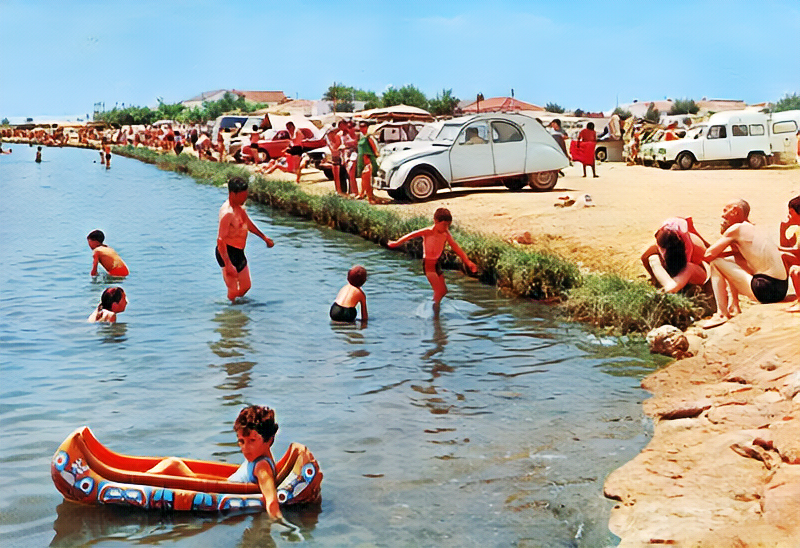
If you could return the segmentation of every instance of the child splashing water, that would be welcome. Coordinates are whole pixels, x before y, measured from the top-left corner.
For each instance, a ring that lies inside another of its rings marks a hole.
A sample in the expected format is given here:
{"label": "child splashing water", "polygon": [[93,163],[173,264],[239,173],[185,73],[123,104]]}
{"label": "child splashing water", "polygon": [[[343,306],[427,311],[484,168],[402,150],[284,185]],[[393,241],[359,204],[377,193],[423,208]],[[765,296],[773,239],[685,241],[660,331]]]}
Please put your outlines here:
{"label": "child splashing water", "polygon": [[101,296],[101,300],[96,309],[89,317],[86,321],[91,323],[98,322],[116,323],[117,314],[122,312],[126,309],[128,302],[124,290],[120,287],[110,287],[105,289]]}

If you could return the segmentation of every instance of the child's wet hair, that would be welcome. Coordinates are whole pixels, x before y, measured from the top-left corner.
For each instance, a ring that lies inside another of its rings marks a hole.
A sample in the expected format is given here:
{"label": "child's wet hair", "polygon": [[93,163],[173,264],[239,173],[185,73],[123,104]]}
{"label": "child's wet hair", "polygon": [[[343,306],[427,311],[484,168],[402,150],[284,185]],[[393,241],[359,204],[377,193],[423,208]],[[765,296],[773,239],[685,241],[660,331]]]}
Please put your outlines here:
{"label": "child's wet hair", "polygon": [[255,405],[251,405],[241,410],[234,424],[234,431],[238,432],[241,431],[244,435],[248,435],[251,430],[257,432],[266,441],[273,437],[278,430],[278,425],[275,421],[275,415],[274,411],[268,407]]}
{"label": "child's wet hair", "polygon": [[350,284],[356,287],[360,287],[366,282],[367,278],[367,272],[365,268],[360,265],[356,265],[348,271],[347,279]]}
{"label": "child's wet hair", "polygon": [[446,208],[438,208],[435,212],[433,217],[435,222],[444,221],[448,222],[452,222],[452,216],[450,211]]}
{"label": "child's wet hair", "polygon": [[120,287],[109,287],[102,292],[100,304],[98,306],[98,310],[112,310],[113,304],[120,302],[124,294],[124,290]]}
{"label": "child's wet hair", "polygon": [[792,199],[788,202],[788,207],[792,209],[798,214],[800,214],[800,195]]}
{"label": "child's wet hair", "polygon": [[230,193],[236,193],[248,190],[248,184],[247,180],[242,177],[234,176],[229,179],[227,185]]}
{"label": "child's wet hair", "polygon": [[93,240],[98,242],[102,244],[104,242],[105,236],[103,232],[101,230],[97,229],[92,231],[87,235],[87,239]]}

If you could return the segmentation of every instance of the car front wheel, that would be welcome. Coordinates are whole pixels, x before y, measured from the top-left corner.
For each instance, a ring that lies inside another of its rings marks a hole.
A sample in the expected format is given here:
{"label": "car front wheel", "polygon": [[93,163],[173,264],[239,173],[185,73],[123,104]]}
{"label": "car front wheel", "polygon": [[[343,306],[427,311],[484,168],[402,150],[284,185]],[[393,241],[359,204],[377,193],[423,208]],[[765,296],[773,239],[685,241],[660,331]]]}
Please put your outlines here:
{"label": "car front wheel", "polygon": [[608,156],[607,151],[605,148],[598,148],[595,154],[596,160],[602,162],[606,161]]}
{"label": "car front wheel", "polygon": [[408,177],[404,185],[405,191],[409,199],[413,201],[421,201],[431,198],[436,192],[436,179],[429,171],[422,169],[415,169]]}
{"label": "car front wheel", "polygon": [[766,160],[763,154],[757,153],[753,153],[748,156],[748,166],[752,169],[759,169],[766,164]]}
{"label": "car front wheel", "polygon": [[682,170],[687,170],[692,168],[694,163],[694,157],[689,152],[683,152],[679,154],[676,160],[678,167]]}
{"label": "car front wheel", "polygon": [[548,171],[544,172],[540,172],[529,175],[529,186],[536,191],[545,191],[550,190],[555,187],[558,179],[558,171]]}

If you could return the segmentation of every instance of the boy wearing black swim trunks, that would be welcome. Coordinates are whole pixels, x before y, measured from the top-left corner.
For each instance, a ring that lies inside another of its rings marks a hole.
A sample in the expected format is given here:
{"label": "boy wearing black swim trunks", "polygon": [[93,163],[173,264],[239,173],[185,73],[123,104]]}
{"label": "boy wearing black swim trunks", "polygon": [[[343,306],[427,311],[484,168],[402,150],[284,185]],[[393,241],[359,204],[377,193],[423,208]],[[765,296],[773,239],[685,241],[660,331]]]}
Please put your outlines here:
{"label": "boy wearing black swim trunks", "polygon": [[388,241],[387,246],[391,248],[398,247],[408,240],[420,237],[423,239],[423,270],[434,291],[433,301],[435,309],[438,309],[439,303],[447,293],[447,289],[439,261],[444,249],[445,244],[449,244],[451,248],[461,260],[466,267],[473,273],[477,271],[477,267],[467,256],[450,234],[449,229],[452,219],[450,211],[445,208],[438,208],[434,214],[434,225],[430,227],[411,232],[394,241]]}
{"label": "boy wearing black swim trunks", "polygon": [[260,231],[245,212],[243,205],[247,199],[248,189],[248,184],[246,180],[240,177],[233,177],[228,181],[229,197],[219,210],[219,225],[217,243],[215,253],[218,263],[222,268],[223,278],[228,289],[227,296],[232,303],[236,298],[245,295],[251,286],[250,272],[244,252],[248,233],[252,232],[263,240],[270,249],[275,243]]}

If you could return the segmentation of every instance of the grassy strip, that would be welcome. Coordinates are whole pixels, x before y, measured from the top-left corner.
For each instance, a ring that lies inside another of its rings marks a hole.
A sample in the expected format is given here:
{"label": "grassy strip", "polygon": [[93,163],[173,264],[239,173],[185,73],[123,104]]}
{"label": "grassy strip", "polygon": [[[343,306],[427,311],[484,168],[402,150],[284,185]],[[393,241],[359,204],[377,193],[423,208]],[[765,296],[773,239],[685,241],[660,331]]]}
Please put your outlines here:
{"label": "grassy strip", "polygon": [[[703,312],[701,300],[685,296],[659,293],[648,284],[626,280],[611,274],[582,274],[576,266],[555,255],[521,247],[494,237],[454,229],[454,236],[467,254],[479,266],[479,277],[482,282],[496,285],[516,295],[537,299],[564,301],[563,307],[572,319],[603,327],[609,327],[620,333],[643,332],[667,323],[684,328]],[[250,199],[344,232],[354,233],[381,245],[404,234],[431,224],[431,219],[419,217],[405,219],[388,210],[374,207],[363,202],[345,199],[334,193],[319,196],[307,194],[294,182],[270,180],[252,174],[239,165],[200,160],[190,155],[167,155],[147,149],[127,146],[115,148],[116,153],[156,165],[162,169],[185,173],[205,184],[224,186],[230,176],[239,175],[250,179]],[[417,239],[405,244],[405,251],[415,257],[422,257],[421,240]],[[443,257],[445,268],[461,268],[460,260],[448,250]]]}

